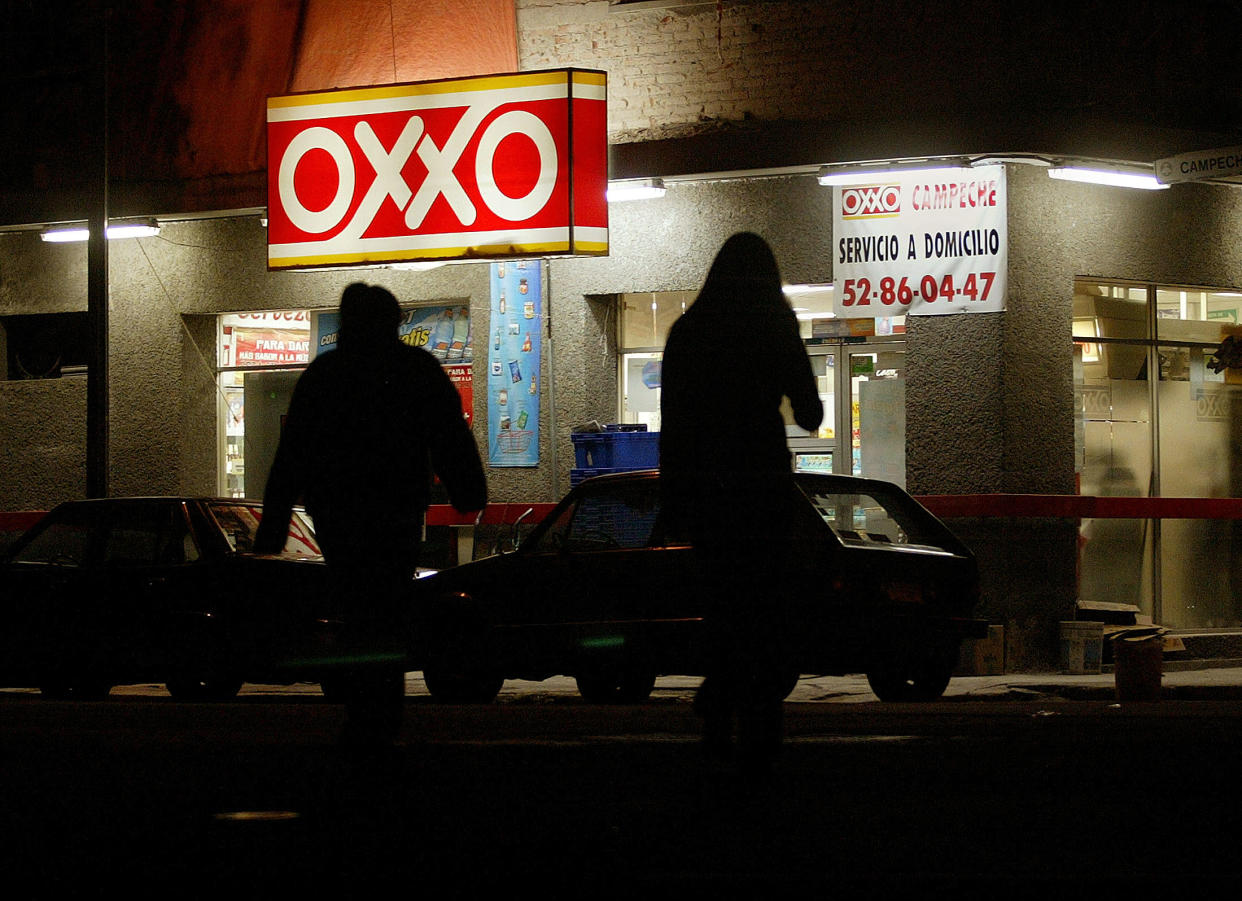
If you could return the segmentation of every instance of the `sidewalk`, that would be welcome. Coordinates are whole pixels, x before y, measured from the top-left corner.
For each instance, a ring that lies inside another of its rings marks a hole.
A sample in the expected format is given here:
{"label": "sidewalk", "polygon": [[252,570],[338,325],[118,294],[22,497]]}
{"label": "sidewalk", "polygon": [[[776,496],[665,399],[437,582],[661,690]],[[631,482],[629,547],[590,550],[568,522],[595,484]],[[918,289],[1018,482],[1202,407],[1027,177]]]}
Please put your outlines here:
{"label": "sidewalk", "polygon": [[[1115,701],[1115,679],[1110,665],[1101,674],[1013,673],[989,676],[954,676],[943,697],[947,701],[972,701],[1015,702],[1044,700]],[[1242,700],[1242,660],[1165,661],[1161,684],[1163,700]],[[808,677],[802,678],[787,700],[796,703],[877,703],[863,675]],[[574,679],[560,676],[538,681],[507,680],[500,692],[500,702],[538,703],[540,698],[579,697]],[[701,680],[697,677],[669,676],[659,678],[652,697],[691,700]],[[241,695],[321,695],[316,683],[298,683],[286,686],[244,685]],[[166,695],[163,685],[147,684],[115,687],[113,695]],[[406,675],[406,694],[412,698],[428,694],[420,672]]]}
{"label": "sidewalk", "polygon": [[[1046,698],[1077,701],[1112,701],[1116,699],[1115,678],[1110,665],[1101,674],[1015,673],[990,676],[959,676],[952,679],[944,695],[944,700],[981,701],[1034,701]],[[1242,700],[1242,660],[1166,662],[1161,682],[1161,700]],[[863,676],[804,678],[788,701],[870,702],[876,700]]]}
{"label": "sidewalk", "polygon": [[[946,701],[972,701],[1019,702],[1045,699],[1077,701],[1116,701],[1115,679],[1110,664],[1101,674],[1015,673],[990,676],[959,676],[952,679],[944,695]],[[1242,700],[1242,660],[1168,661],[1165,665],[1161,684],[1163,700]],[[786,700],[797,703],[878,703],[864,675],[804,677]],[[507,681],[501,693],[502,700],[530,694],[556,695],[577,695],[576,686],[572,678],[555,677],[541,682]],[[653,697],[678,697],[691,699],[700,681],[697,677],[668,676],[658,679]],[[425,694],[420,674],[408,674],[407,694]]]}

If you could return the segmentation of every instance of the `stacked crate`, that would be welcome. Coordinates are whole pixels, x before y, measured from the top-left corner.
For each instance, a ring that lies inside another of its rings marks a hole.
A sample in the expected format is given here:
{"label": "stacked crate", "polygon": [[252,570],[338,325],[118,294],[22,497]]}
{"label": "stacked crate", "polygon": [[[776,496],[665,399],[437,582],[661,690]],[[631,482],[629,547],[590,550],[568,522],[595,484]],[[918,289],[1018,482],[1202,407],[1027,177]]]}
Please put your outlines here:
{"label": "stacked crate", "polygon": [[590,477],[604,474],[657,468],[659,461],[659,432],[648,432],[645,425],[610,424],[601,431],[571,433],[575,454],[575,467],[571,472],[571,487]]}

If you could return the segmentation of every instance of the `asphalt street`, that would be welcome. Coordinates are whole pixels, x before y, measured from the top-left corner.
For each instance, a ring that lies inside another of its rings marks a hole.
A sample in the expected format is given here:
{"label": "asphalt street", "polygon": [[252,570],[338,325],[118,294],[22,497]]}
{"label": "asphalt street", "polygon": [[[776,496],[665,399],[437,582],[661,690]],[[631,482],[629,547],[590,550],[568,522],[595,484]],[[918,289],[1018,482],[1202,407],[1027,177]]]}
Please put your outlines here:
{"label": "asphalt street", "polygon": [[29,887],[17,898],[124,892],[126,897],[270,896],[364,897],[437,885],[437,895],[535,889],[556,896],[612,896],[659,889],[718,891],[734,897],[792,889],[857,893],[913,889],[995,894],[1096,886],[1128,894],[1234,885],[1242,872],[1238,798],[1231,784],[1242,730],[1242,705],[1235,700],[1166,700],[1137,704],[1043,693],[999,703],[961,693],[934,705],[887,705],[852,698],[846,679],[833,700],[787,702],[785,751],[773,777],[756,781],[700,756],[689,683],[662,685],[648,704],[620,707],[587,706],[565,684],[508,686],[497,703],[477,708],[436,705],[412,683],[401,741],[390,751],[358,754],[337,747],[343,712],[308,686],[256,688],[229,704],[177,704],[152,686],[121,689],[104,702],[48,702],[27,691],[0,692],[0,865],[10,883]]}

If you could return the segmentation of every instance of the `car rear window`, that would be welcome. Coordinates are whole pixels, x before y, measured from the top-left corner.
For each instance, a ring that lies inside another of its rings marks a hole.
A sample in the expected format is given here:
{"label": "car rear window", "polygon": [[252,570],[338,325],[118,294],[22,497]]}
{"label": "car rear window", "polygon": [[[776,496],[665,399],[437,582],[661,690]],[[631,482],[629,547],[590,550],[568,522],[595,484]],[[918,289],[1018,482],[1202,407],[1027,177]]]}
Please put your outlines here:
{"label": "car rear window", "polygon": [[944,533],[931,518],[920,514],[919,508],[897,494],[835,492],[804,489],[816,511],[837,537],[846,545],[892,545],[949,551]]}
{"label": "car rear window", "polygon": [[565,549],[580,551],[641,548],[648,546],[659,515],[658,494],[649,484],[611,486],[607,489],[587,493],[561,512],[543,531],[535,549],[540,552],[553,552]]}

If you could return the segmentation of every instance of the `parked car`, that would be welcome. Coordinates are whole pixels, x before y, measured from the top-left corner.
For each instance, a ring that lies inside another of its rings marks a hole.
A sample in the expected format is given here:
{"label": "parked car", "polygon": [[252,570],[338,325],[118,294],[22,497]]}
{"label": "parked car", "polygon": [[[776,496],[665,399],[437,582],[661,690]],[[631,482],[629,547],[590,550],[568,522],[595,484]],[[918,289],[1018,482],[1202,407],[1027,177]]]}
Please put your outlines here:
{"label": "parked car", "polygon": [[115,684],[164,681],[174,698],[221,699],[235,696],[243,681],[278,683],[319,680],[311,665],[326,611],[325,571],[310,521],[299,510],[292,519],[286,551],[275,557],[250,553],[262,505],[239,500],[161,497],[100,499],[66,503],[56,507],[12,545],[0,565],[0,685],[38,687],[49,696],[91,698],[106,695]]}
{"label": "parked car", "polygon": [[[538,681],[556,674],[575,676],[581,695],[596,702],[647,698],[658,675],[699,675],[704,669],[704,605],[697,590],[696,565],[690,543],[667,531],[660,515],[658,471],[595,476],[575,487],[517,550],[444,570],[421,582],[419,658],[432,696],[450,702],[490,702],[506,677]],[[788,690],[802,674],[866,673],[873,691],[883,700],[930,700],[941,696],[955,667],[962,638],[986,635],[987,622],[971,618],[978,599],[978,568],[972,553],[937,519],[900,488],[887,482],[834,475],[798,474],[796,480],[801,502],[793,525]]]}

